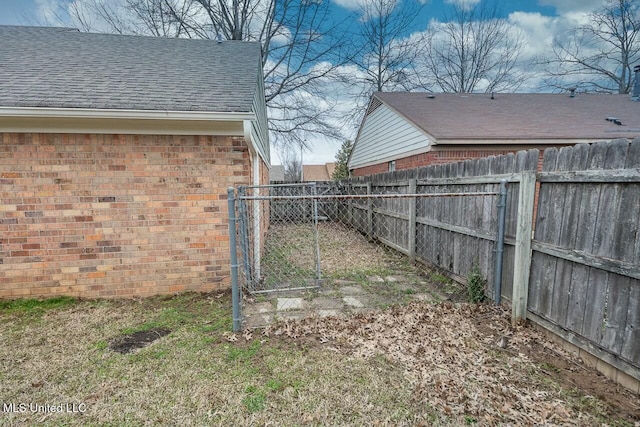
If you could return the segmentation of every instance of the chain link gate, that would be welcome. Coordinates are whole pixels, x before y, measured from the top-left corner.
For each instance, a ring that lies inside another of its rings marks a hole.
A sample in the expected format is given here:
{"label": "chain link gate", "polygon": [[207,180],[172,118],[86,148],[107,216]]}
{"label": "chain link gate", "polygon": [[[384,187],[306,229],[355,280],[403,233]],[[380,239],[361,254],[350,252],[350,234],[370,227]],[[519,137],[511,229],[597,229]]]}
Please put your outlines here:
{"label": "chain link gate", "polygon": [[[246,290],[254,294],[282,291],[311,289],[319,287],[322,276],[319,245],[318,224],[320,220],[327,220],[326,216],[320,216],[318,193],[318,187],[316,183],[238,187],[238,226],[242,259],[243,284]],[[291,233],[297,237],[294,242],[291,238]]]}

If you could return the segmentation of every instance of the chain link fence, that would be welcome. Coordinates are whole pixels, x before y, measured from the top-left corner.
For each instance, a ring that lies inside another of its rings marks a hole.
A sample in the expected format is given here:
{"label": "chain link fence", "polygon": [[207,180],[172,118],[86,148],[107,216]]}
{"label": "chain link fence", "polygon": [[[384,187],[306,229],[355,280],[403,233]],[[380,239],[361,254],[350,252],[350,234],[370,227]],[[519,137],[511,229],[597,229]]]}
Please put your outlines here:
{"label": "chain link fence", "polygon": [[[422,248],[415,224],[421,225],[417,206],[422,205],[418,200],[430,198],[438,199],[462,197],[489,198],[489,204],[496,205],[496,191],[485,191],[450,193],[417,193],[415,183],[411,186],[391,185],[374,188],[370,184],[358,185],[343,185],[333,182],[323,183],[306,183],[240,187],[237,192],[236,215],[239,256],[239,277],[242,288],[252,296],[312,292],[338,284],[373,282],[407,270],[413,261],[420,260],[416,250]],[[460,292],[460,288],[441,275],[436,274],[443,292]],[[488,226],[495,229],[496,220]],[[299,300],[291,298],[292,304]]]}

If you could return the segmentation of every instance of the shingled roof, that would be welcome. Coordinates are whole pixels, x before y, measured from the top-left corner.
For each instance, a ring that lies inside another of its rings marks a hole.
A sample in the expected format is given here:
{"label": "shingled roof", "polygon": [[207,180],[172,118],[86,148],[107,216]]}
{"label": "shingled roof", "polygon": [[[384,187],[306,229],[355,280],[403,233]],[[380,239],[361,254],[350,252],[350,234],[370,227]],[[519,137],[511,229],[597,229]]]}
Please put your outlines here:
{"label": "shingled roof", "polygon": [[201,40],[106,34],[81,33],[77,29],[48,27],[0,26],[0,107],[34,107],[219,112],[250,112],[260,77],[261,51],[259,43],[250,42]]}
{"label": "shingled roof", "polygon": [[[508,140],[581,139],[610,139],[624,137],[632,138],[640,135],[640,102],[631,101],[629,95],[577,94],[573,97],[568,94],[497,94],[492,98],[491,94],[439,94],[396,92],[374,93],[373,107],[377,98],[434,138],[439,145],[449,140],[491,140],[504,139]],[[620,126],[607,118],[619,119]]]}

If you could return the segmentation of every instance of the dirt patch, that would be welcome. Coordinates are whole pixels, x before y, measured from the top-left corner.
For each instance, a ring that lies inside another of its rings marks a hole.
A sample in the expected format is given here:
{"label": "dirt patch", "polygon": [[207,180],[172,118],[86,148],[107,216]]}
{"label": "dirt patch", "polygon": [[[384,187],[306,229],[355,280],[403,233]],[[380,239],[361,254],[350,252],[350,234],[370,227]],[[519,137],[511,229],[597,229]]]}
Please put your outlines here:
{"label": "dirt patch", "polygon": [[521,349],[526,355],[540,364],[543,374],[560,382],[568,388],[574,388],[586,396],[593,396],[616,408],[617,415],[631,422],[640,423],[640,401],[633,394],[617,384],[611,381],[595,370],[584,366],[568,355],[539,343],[534,343],[526,348]]}
{"label": "dirt patch", "polygon": [[594,398],[602,401],[615,410],[615,415],[627,421],[634,423],[640,423],[640,402],[635,395],[623,387],[610,380],[596,370],[585,366],[580,359],[549,340],[544,332],[530,326],[526,328],[518,328],[528,334],[528,339],[510,339],[518,329],[512,328],[508,317],[480,316],[475,317],[475,325],[485,336],[496,337],[507,346],[504,351],[523,354],[536,363],[541,377],[558,383],[565,389],[579,395],[588,400]]}
{"label": "dirt patch", "polygon": [[152,342],[164,336],[168,335],[171,331],[167,329],[160,328],[156,329],[153,329],[137,332],[116,338],[110,343],[109,348],[113,351],[123,354],[129,353],[133,351],[147,346]]}
{"label": "dirt patch", "polygon": [[[636,399],[632,394],[621,391],[612,383],[586,368],[572,373],[577,377],[581,375],[601,384],[602,390],[595,394],[592,389],[583,389],[581,383],[569,382],[567,372],[561,375],[554,371],[568,371],[575,362],[565,358],[561,351],[538,330],[523,327],[511,328],[508,313],[500,308],[488,305],[454,304],[448,302],[440,304],[415,303],[378,312],[362,313],[346,318],[311,318],[267,327],[264,332],[268,336],[288,337],[344,352],[358,358],[368,359],[379,355],[402,366],[413,389],[413,400],[416,405],[433,408],[447,420],[459,424],[479,423],[485,425],[505,424],[526,425],[600,425],[615,419],[632,423],[640,421]],[[611,395],[605,399],[598,397],[603,391]]]}

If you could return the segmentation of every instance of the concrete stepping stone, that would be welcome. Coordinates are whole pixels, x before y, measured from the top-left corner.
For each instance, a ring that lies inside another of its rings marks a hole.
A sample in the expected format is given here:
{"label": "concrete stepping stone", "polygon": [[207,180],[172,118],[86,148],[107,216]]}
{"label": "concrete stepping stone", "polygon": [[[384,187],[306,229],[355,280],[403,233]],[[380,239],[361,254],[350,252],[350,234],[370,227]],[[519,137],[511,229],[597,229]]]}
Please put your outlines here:
{"label": "concrete stepping stone", "polygon": [[318,297],[313,299],[311,304],[315,307],[321,310],[329,310],[340,309],[343,307],[343,303],[340,299],[325,297]]}
{"label": "concrete stepping stone", "polygon": [[357,298],[350,296],[346,296],[342,298],[344,302],[347,306],[359,308],[364,307],[364,304]]}
{"label": "concrete stepping stone", "polygon": [[244,321],[244,326],[248,329],[262,328],[270,324],[272,320],[272,315],[267,315],[262,314],[260,315],[247,316]]}
{"label": "concrete stepping stone", "polygon": [[256,313],[268,313],[274,311],[273,303],[269,302],[263,302],[259,303],[247,304],[244,309],[245,313],[249,314]]}
{"label": "concrete stepping stone", "polygon": [[339,289],[339,290],[342,294],[349,295],[361,295],[367,293],[362,287],[358,286],[346,286]]}
{"label": "concrete stepping stone", "polygon": [[304,308],[304,302],[303,298],[278,298],[276,308],[277,311],[296,310],[300,310]]}
{"label": "concrete stepping stone", "polygon": [[382,277],[378,276],[367,276],[367,281],[371,282],[372,283],[384,283],[385,281]]}
{"label": "concrete stepping stone", "polygon": [[277,317],[278,320],[299,320],[310,315],[307,313],[298,311],[296,312],[288,312],[281,314],[280,313]]}

